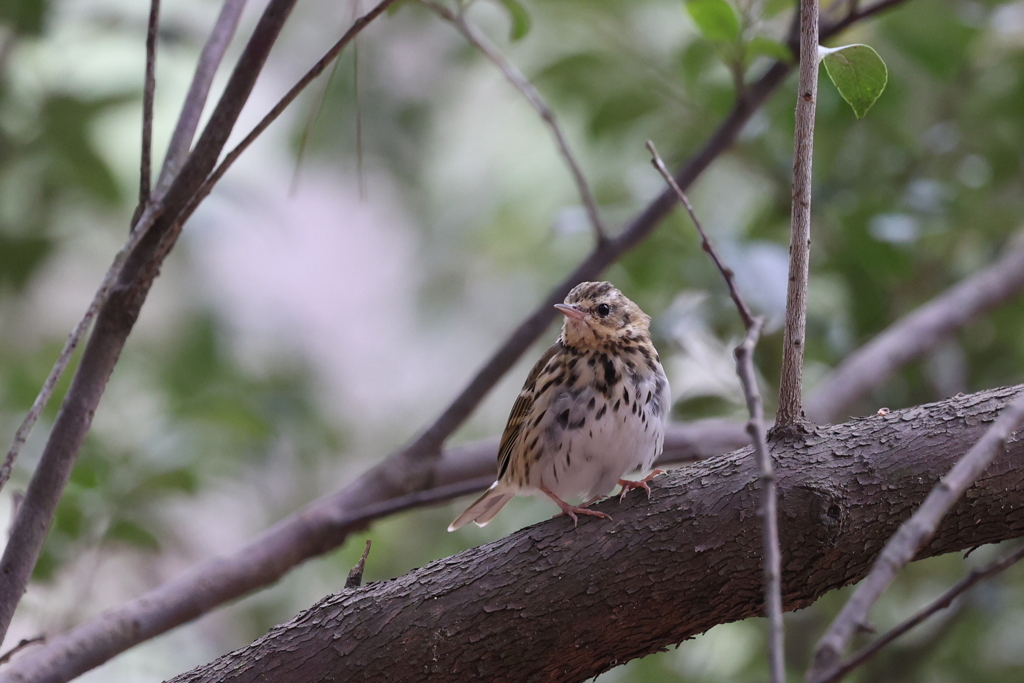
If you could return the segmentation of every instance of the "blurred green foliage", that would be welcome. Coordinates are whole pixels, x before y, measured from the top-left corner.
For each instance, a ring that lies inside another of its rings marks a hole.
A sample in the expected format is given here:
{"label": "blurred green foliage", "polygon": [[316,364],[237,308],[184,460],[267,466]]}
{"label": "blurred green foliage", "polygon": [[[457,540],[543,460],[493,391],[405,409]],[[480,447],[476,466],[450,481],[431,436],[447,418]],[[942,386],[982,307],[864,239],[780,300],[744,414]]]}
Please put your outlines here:
{"label": "blurred green foliage", "polygon": [[[862,121],[823,79],[817,117],[811,298],[807,342],[809,384],[895,320],[999,256],[1024,215],[1024,29],[1019,2],[911,0],[834,42],[868,42],[889,65],[887,90]],[[382,33],[360,36],[359,75],[351,52],[344,55],[322,98],[310,97],[288,134],[297,152],[307,119],[314,117],[303,162],[355,175],[386,174],[421,230],[418,257],[424,328],[478,313],[474,290],[485,280],[499,294],[504,317],[480,357],[586,252],[588,235],[574,188],[534,114],[507,88],[500,74],[424,7],[408,2],[384,19]],[[164,512],[238,480],[248,487],[274,465],[307,474],[301,498],[267,501],[266,518],[273,520],[340,483],[320,480],[325,463],[349,458],[350,432],[384,454],[388,435],[362,433],[358,415],[344,425],[325,416],[316,369],[299,360],[253,370],[231,346],[223,312],[198,305],[184,313],[164,339],[131,340],[110,386],[154,408],[139,425],[117,400],[100,408],[108,426],[89,435],[35,575],[49,583],[84,553],[129,548],[152,559],[187,535]],[[610,225],[621,225],[662,189],[642,143],[653,138],[669,163],[678,163],[700,147],[734,104],[737,85],[750,84],[774,58],[783,58],[793,3],[711,0],[480,0],[467,10],[536,84],[562,121]],[[140,97],[139,91],[92,93],[33,76],[32,52],[55,48],[56,4],[40,0],[0,0],[0,311],[0,433],[9,438],[39,388],[66,334],[45,323],[32,287],[82,244],[83,221],[109,245],[125,235],[136,189],[116,168],[99,129]],[[747,125],[735,146],[689,191],[699,213],[752,301],[774,324],[756,352],[769,411],[779,372],[781,305],[788,231],[795,77]],[[671,372],[705,333],[724,342],[710,350],[726,369],[700,386],[674,376],[677,419],[744,414],[734,391],[728,342],[741,334],[739,322],[689,223],[676,213],[607,274],[655,317],[655,333]],[[1016,569],[972,592],[946,625],[914,632],[853,681],[1009,681],[1022,676],[1024,575]],[[963,330],[930,357],[907,368],[856,407],[857,414],[935,400],[953,393],[1021,381],[1024,301],[1017,299]],[[767,676],[762,623],[752,620],[720,627],[692,642],[607,673],[601,681],[761,681]],[[515,513],[476,535],[446,535],[449,509],[412,512],[373,526],[367,580],[386,578],[516,526]],[[274,593],[239,607],[224,648],[241,645],[326,592],[337,589],[363,549],[361,536],[321,563],[309,563],[285,583],[293,598]],[[913,565],[875,612],[879,628],[895,622],[992,553],[984,548],[966,562],[952,555]],[[787,618],[790,673],[798,676],[821,629],[842,602],[839,592]],[[114,40],[142,40],[138,14],[121,23],[107,20],[124,8],[96,0],[91,29]],[[23,488],[68,381],[65,377],[7,488]],[[432,412],[457,391],[464,375],[438,389]],[[197,52],[204,36],[185,33],[176,49]],[[412,68],[396,45],[425,54]],[[108,428],[122,419],[124,435]],[[176,253],[174,267],[191,267]],[[279,457],[282,443],[295,458]]]}

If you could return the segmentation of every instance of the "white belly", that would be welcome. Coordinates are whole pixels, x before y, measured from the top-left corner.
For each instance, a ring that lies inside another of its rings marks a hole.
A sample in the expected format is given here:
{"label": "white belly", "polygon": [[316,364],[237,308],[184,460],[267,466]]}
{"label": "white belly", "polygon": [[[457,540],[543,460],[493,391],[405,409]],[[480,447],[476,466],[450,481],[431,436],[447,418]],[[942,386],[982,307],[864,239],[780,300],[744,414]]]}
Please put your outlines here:
{"label": "white belly", "polygon": [[536,489],[543,485],[565,501],[581,496],[588,498],[607,495],[626,474],[638,470],[649,470],[662,451],[666,416],[670,403],[668,383],[663,373],[653,374],[635,381],[627,380],[609,399],[592,387],[586,387],[575,396],[567,390],[557,397],[549,408],[541,425],[546,443],[545,453],[539,465],[531,470],[529,486]]}

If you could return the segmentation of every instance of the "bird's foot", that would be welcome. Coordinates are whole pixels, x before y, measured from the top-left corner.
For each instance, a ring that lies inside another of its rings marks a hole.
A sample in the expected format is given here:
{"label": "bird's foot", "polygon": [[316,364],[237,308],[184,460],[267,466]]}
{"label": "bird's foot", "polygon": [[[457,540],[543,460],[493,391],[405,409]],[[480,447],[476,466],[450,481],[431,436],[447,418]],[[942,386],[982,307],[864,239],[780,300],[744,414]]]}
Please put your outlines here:
{"label": "bird's foot", "polygon": [[579,506],[571,505],[562,500],[551,491],[542,485],[539,489],[558,505],[561,511],[556,517],[563,515],[568,515],[573,521],[575,529],[578,524],[578,514],[588,515],[600,518],[612,519],[611,516],[603,512],[588,509],[586,506],[594,502],[598,498],[596,497]]}
{"label": "bird's foot", "polygon": [[621,479],[617,482],[622,487],[620,495],[620,502],[630,490],[639,488],[645,490],[649,499],[651,495],[651,489],[647,483],[657,476],[665,474],[665,471],[661,469],[655,469],[649,475],[638,481]]}

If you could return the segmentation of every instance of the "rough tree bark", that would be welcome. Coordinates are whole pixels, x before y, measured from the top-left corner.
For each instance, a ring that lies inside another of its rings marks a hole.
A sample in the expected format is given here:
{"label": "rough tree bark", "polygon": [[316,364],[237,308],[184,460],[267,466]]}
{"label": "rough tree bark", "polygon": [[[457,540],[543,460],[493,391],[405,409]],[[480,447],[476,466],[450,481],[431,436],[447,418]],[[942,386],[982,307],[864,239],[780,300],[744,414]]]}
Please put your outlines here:
{"label": "rough tree bark", "polygon": [[[333,594],[249,646],[173,679],[176,683],[315,680],[464,681],[487,680],[582,681],[616,665],[679,642],[718,624],[762,613],[758,470],[749,448],[679,469],[657,480],[650,502],[640,495],[600,504],[615,520],[582,520],[575,532],[565,519],[554,519],[428,565],[399,578]],[[938,478],[982,435],[1001,407],[1022,388],[1010,386],[832,426],[808,427],[807,434],[789,434],[770,443],[779,478],[784,602],[789,611],[813,603],[821,594],[861,579],[888,537],[925,497]],[[947,517],[921,558],[1024,535],[1024,444],[1016,437]],[[6,676],[2,680],[42,680]]]}

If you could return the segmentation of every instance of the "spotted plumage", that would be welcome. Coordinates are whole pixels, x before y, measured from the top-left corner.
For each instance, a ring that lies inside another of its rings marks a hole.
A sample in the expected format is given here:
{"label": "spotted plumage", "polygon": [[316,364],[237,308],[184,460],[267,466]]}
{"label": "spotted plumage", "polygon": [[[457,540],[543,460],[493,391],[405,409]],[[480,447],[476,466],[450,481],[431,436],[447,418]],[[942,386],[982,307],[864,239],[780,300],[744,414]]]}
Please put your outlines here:
{"label": "spotted plumage", "polygon": [[[499,446],[497,481],[448,527],[452,531],[471,521],[485,526],[516,493],[544,493],[576,522],[578,514],[605,517],[609,516],[585,507],[621,485],[623,495],[634,487],[650,491],[647,483],[654,474],[638,481],[622,479],[628,472],[649,470],[662,451],[666,416],[671,402],[668,382],[649,334],[650,317],[608,282],[586,282],[576,286],[557,308],[566,316],[560,336],[535,364],[514,404]],[[565,501],[584,496],[583,505],[572,505]]]}

